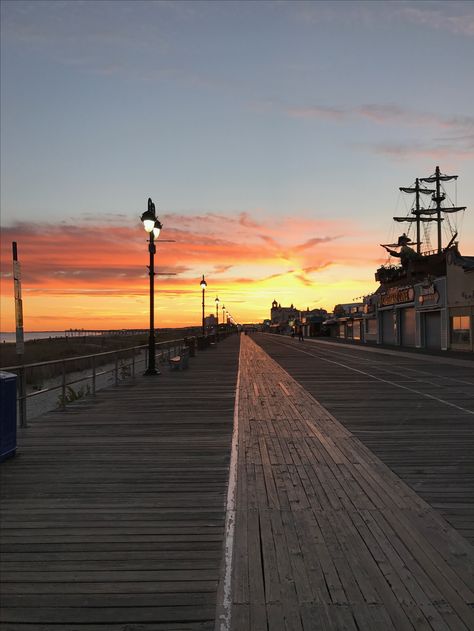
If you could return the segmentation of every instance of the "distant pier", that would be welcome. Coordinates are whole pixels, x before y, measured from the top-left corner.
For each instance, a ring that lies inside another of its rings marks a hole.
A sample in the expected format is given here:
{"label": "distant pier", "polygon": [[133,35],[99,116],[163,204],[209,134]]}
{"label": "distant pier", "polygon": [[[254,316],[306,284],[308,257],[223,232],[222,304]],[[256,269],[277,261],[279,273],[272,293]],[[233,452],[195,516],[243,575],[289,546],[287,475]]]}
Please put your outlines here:
{"label": "distant pier", "polygon": [[147,329],[120,329],[116,330],[112,329],[95,329],[91,330],[87,329],[69,329],[64,331],[65,337],[69,337],[110,336],[127,336],[143,334],[146,334],[150,331]]}

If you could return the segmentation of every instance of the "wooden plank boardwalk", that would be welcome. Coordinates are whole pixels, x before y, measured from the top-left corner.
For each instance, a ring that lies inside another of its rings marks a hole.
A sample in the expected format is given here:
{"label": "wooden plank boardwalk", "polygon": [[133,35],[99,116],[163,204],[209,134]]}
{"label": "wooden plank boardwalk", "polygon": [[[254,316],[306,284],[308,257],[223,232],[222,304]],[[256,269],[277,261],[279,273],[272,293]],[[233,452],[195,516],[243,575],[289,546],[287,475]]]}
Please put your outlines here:
{"label": "wooden plank boardwalk", "polygon": [[286,337],[270,335],[259,335],[254,338],[281,366],[371,450],[474,545],[474,362],[404,353],[389,355],[378,349],[367,350],[350,345],[311,340],[301,343]]}
{"label": "wooden plank boardwalk", "polygon": [[232,587],[231,628],[235,631],[314,631],[319,630],[373,631],[438,630],[468,631],[474,629],[474,551],[471,545],[439,515],[247,336],[242,336],[240,362],[238,458],[236,518]]}
{"label": "wooden plank boardwalk", "polygon": [[18,455],[1,465],[1,631],[99,631],[152,631],[162,629],[212,629],[214,625],[216,592],[221,564],[226,493],[233,418],[239,342],[236,335],[190,360],[190,370],[169,372],[165,365],[161,377],[139,377],[134,384],[126,384],[98,393],[97,398],[39,418],[20,434]]}

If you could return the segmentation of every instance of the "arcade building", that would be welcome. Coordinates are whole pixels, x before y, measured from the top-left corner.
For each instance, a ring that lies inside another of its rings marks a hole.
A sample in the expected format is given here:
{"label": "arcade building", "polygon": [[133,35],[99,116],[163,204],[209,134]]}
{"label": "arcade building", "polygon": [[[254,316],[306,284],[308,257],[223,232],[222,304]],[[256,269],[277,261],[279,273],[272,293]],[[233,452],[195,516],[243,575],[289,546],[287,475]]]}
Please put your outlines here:
{"label": "arcade building", "polygon": [[[392,218],[398,222],[406,222],[417,231],[410,237],[404,232],[394,244],[382,245],[390,256],[400,260],[400,265],[383,265],[376,270],[375,278],[379,283],[377,290],[364,298],[363,302],[349,305],[336,305],[333,318],[324,322],[332,337],[399,347],[438,350],[474,351],[474,256],[462,256],[456,239],[457,232],[453,233],[447,245],[442,246],[442,221],[451,226],[453,221],[450,217],[466,208],[455,206],[445,207],[444,201],[448,196],[442,184],[458,176],[443,175],[437,166],[435,173],[427,178],[417,178],[414,187],[401,187],[400,191],[416,195],[416,200],[408,216]],[[436,229],[437,249],[422,249],[421,231],[429,243],[426,223],[434,222]],[[431,195],[431,205],[425,208],[420,204],[420,195]],[[435,188],[422,188],[421,182],[433,184]]]}

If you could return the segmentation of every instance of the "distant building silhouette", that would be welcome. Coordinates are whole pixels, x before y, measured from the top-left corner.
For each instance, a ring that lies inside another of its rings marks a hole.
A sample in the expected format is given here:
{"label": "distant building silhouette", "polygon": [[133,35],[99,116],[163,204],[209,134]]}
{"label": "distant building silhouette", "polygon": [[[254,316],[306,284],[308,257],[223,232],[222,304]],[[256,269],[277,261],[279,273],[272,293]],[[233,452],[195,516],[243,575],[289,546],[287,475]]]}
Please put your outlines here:
{"label": "distant building silhouette", "polygon": [[319,334],[322,322],[326,319],[328,315],[326,310],[322,309],[316,309],[310,310],[308,306],[306,310],[299,310],[292,304],[288,307],[283,307],[275,299],[272,303],[270,314],[270,322],[269,326],[271,331],[282,333],[288,333],[292,331],[294,326],[303,326],[303,331],[305,336],[311,336]]}

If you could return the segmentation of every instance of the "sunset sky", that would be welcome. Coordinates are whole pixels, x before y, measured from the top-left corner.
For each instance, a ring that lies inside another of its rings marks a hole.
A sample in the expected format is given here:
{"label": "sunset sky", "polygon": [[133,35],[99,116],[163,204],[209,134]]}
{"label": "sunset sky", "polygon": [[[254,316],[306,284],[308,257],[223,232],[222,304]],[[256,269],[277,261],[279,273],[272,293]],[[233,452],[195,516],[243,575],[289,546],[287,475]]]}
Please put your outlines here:
{"label": "sunset sky", "polygon": [[474,256],[474,2],[241,2],[13,1],[3,0],[1,43],[1,331],[15,330],[10,242],[18,241],[26,331],[148,326],[147,238],[139,219],[151,196],[164,227],[160,238],[176,242],[157,244],[156,271],[175,275],[156,277],[156,325],[166,327],[201,323],[200,277],[207,276],[209,312],[217,295],[239,322],[261,321],[268,316],[272,300],[302,308],[328,308],[374,291],[374,269],[388,260],[381,247],[403,232],[391,219],[409,212],[411,199],[397,190],[433,173],[437,164],[443,172],[459,174],[458,185],[446,186],[452,201],[469,209],[458,215],[461,253]]}

